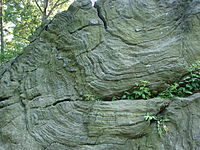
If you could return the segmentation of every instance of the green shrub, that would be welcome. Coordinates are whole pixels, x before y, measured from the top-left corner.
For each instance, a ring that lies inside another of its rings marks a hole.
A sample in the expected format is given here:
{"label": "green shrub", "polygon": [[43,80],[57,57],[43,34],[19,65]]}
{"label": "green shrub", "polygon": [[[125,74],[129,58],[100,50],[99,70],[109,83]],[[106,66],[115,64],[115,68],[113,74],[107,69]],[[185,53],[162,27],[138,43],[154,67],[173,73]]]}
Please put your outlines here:
{"label": "green shrub", "polygon": [[183,97],[191,95],[195,93],[196,93],[200,92],[200,61],[198,61],[198,62],[192,65],[191,66],[188,70],[188,71],[184,77],[177,83],[175,83],[171,85],[164,91],[158,94],[160,95],[157,96],[164,98],[171,98],[176,96]]}
{"label": "green shrub", "polygon": [[184,97],[185,96],[200,92],[200,61],[195,62],[197,63],[191,65],[191,66],[188,70],[188,72],[182,79],[179,83],[179,91],[181,91]]}
{"label": "green shrub", "polygon": [[152,121],[155,121],[157,126],[157,132],[160,137],[162,137],[163,133],[164,130],[166,134],[169,130],[167,126],[166,127],[165,122],[171,121],[169,119],[162,116],[153,115],[149,115],[148,112],[146,116],[144,116],[146,122],[147,121],[149,124],[150,125]]}
{"label": "green shrub", "polygon": [[178,94],[179,90],[178,91],[179,84],[175,83],[171,85],[169,85],[169,87],[167,89],[158,94],[158,97],[165,98],[170,98],[174,97]]}
{"label": "green shrub", "polygon": [[151,97],[151,93],[149,87],[147,85],[150,83],[147,81],[140,81],[136,83],[134,87],[134,90],[131,92],[124,92],[123,97],[122,95],[121,99],[147,99]]}
{"label": "green shrub", "polygon": [[[177,83],[172,84],[168,86],[165,90],[157,94],[158,97],[164,98],[183,97],[188,96],[192,94],[200,92],[200,61],[197,63],[192,65],[189,69],[188,73]],[[149,82],[147,81],[140,81],[136,83],[135,83],[134,87],[132,91],[125,91],[121,97],[112,97],[112,101],[123,99],[131,99],[129,100],[136,99],[148,99],[152,97],[152,94],[149,87],[148,86]],[[90,101],[97,101],[100,99],[90,94],[86,94],[83,99],[83,100]]]}
{"label": "green shrub", "polygon": [[98,101],[101,100],[94,95],[90,94],[89,94],[85,94],[82,99],[82,100],[87,101]]}
{"label": "green shrub", "polygon": [[196,93],[200,92],[200,72],[198,71],[193,71],[191,72],[179,82],[179,87],[178,89],[181,93],[182,94],[178,96],[186,96]]}

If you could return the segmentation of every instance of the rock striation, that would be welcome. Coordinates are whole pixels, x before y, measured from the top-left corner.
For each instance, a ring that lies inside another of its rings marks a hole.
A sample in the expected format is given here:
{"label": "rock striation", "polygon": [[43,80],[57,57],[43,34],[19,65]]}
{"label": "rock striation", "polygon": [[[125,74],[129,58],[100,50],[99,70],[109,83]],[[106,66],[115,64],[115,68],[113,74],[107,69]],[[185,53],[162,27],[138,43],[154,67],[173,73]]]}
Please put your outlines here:
{"label": "rock striation", "polygon": [[[90,0],[78,0],[72,4],[68,10],[58,14],[51,20],[44,22],[37,30],[33,36],[28,47],[26,47],[21,55],[0,66],[0,150],[123,150],[200,150],[200,118],[199,113],[200,107],[200,95],[196,94],[187,98],[136,100],[130,101],[126,100],[89,102],[80,101],[85,94],[93,94],[105,99],[132,88],[135,82],[142,80],[151,81],[151,89],[159,89],[170,83],[180,79],[189,65],[200,58],[200,2],[188,0],[122,0],[98,0],[93,7]],[[165,123],[170,131],[159,138],[155,121],[149,123],[143,119],[147,112],[151,115],[163,115],[171,120]]]}

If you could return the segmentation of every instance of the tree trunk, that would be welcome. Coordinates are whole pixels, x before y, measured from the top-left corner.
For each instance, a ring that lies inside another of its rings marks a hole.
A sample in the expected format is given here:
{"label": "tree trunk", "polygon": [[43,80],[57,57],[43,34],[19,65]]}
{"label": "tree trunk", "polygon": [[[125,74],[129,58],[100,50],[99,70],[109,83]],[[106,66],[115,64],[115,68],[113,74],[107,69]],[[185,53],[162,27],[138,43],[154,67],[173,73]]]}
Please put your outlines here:
{"label": "tree trunk", "polygon": [[1,54],[4,54],[4,40],[3,27],[3,0],[0,0],[0,26],[1,30],[0,28],[1,36]]}
{"label": "tree trunk", "polygon": [[47,18],[47,12],[48,4],[48,0],[45,0],[43,6],[43,12],[42,17],[42,21],[45,21]]}

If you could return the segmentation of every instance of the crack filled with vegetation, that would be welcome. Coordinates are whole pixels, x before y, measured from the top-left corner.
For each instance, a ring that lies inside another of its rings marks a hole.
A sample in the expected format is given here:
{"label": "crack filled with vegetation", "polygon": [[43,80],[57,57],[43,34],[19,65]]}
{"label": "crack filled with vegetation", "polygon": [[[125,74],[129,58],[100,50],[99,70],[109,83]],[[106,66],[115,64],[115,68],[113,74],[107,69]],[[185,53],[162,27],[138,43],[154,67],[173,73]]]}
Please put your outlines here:
{"label": "crack filled with vegetation", "polygon": [[[111,101],[120,100],[126,100],[147,99],[158,97],[163,98],[183,97],[186,97],[196,93],[200,92],[200,61],[197,62],[189,67],[188,70],[188,71],[182,78],[179,82],[168,85],[168,86],[164,91],[158,92],[152,91],[149,86],[150,82],[146,81],[140,81],[136,83],[131,91],[126,91],[120,96],[114,96],[110,99]],[[101,99],[91,94],[86,94],[82,99],[82,100],[89,101],[97,101],[101,100]],[[159,94],[154,94],[152,93],[157,93]]]}
{"label": "crack filled with vegetation", "polygon": [[171,120],[163,116],[159,115],[149,115],[148,112],[146,116],[144,116],[145,120],[146,121],[150,124],[149,125],[153,122],[156,122],[157,130],[158,135],[161,137],[163,136],[164,132],[167,133],[169,132],[169,128],[166,126],[165,122],[169,122]]}
{"label": "crack filled with vegetation", "polygon": [[188,71],[181,80],[177,83],[175,83],[171,85],[165,90],[158,94],[158,97],[165,98],[180,97],[184,97],[189,96],[196,93],[200,92],[200,61],[198,61],[190,67],[189,67]]}

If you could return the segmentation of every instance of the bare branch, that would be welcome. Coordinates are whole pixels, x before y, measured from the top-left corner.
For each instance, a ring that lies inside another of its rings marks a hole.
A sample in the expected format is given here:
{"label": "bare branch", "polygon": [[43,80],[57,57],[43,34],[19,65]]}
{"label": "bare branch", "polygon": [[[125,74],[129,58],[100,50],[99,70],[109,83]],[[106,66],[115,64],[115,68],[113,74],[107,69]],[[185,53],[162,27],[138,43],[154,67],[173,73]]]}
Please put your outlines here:
{"label": "bare branch", "polygon": [[9,34],[13,34],[13,36],[19,38],[29,41],[27,38],[23,37],[9,31],[10,30],[5,29],[5,32]]}
{"label": "bare branch", "polygon": [[14,34],[15,37],[26,40],[27,41],[29,41],[27,38]]}
{"label": "bare branch", "polygon": [[57,7],[61,5],[61,6],[65,3],[69,1],[70,0],[66,0],[62,2],[58,4],[57,3]]}
{"label": "bare branch", "polygon": [[45,14],[46,14],[49,2],[48,0],[45,0],[44,9]]}
{"label": "bare branch", "polygon": [[54,0],[53,2],[53,0],[49,0],[49,6],[53,5]]}
{"label": "bare branch", "polygon": [[43,13],[42,20],[45,20],[47,17],[47,10],[49,3],[49,2],[50,1],[46,0],[44,2],[44,9]]}
{"label": "bare branch", "polygon": [[47,18],[50,16],[53,11],[57,6],[57,4],[58,4],[60,0],[57,0],[56,2],[50,10],[47,16]]}
{"label": "bare branch", "polygon": [[70,0],[66,0],[64,1],[59,3],[60,0],[58,0],[51,9],[48,14],[47,17],[48,18],[56,7],[61,6],[65,3],[69,1]]}
{"label": "bare branch", "polygon": [[37,1],[38,0],[34,0],[37,6],[43,15],[43,12]]}

